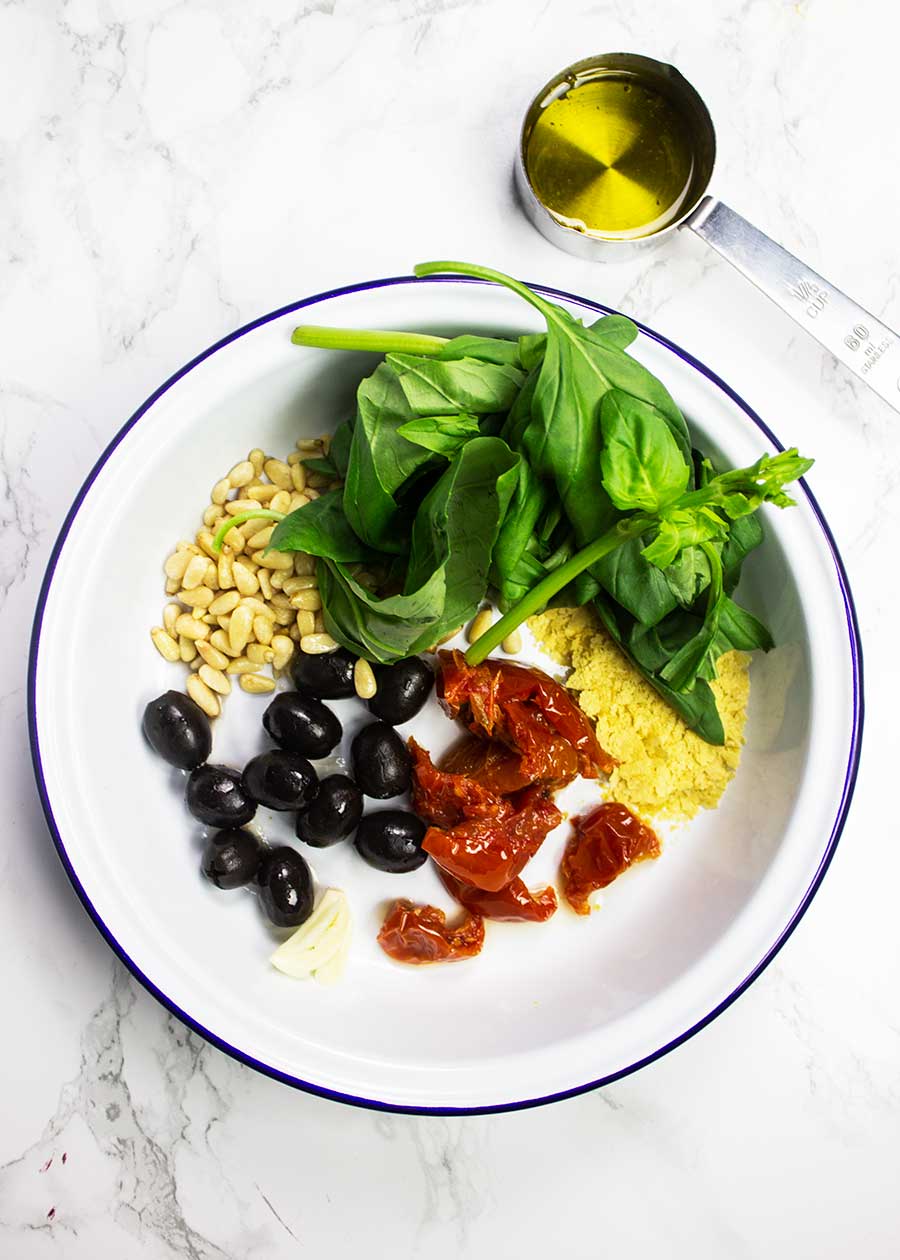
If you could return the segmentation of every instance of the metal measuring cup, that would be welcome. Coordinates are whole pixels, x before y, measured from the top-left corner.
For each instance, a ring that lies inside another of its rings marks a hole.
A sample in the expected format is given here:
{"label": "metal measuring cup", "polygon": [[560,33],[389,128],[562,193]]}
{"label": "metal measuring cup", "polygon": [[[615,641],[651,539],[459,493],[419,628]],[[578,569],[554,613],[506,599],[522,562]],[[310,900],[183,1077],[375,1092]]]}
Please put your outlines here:
{"label": "metal measuring cup", "polygon": [[[673,66],[639,55],[618,53],[581,60],[555,75],[534,98],[524,118],[515,166],[517,188],[529,219],[547,239],[570,253],[594,261],[618,260],[656,246],[679,229],[690,228],[747,277],[793,319],[896,410],[900,411],[900,336],[713,195],[705,195],[712,176],[716,153],[715,131],[707,107],[693,86]],[[539,198],[529,178],[525,155],[533,126],[542,110],[552,101],[580,83],[604,73],[631,75],[676,104],[693,130],[695,162],[680,214],[665,226],[640,237],[607,236],[564,224]]]}

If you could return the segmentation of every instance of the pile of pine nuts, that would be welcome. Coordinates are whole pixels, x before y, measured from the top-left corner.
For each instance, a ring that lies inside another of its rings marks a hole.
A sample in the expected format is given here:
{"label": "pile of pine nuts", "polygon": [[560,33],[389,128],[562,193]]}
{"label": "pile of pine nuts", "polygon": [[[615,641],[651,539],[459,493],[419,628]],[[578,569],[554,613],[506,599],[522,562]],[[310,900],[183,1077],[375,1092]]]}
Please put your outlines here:
{"label": "pile of pine nuts", "polygon": [[[304,506],[333,484],[326,476],[306,469],[304,461],[328,453],[328,437],[297,442],[297,448],[284,462],[255,448],[214,485],[195,541],[180,540],[164,564],[168,602],[163,611],[162,624],[151,628],[151,640],[165,660],[185,663],[191,670],[185,690],[208,716],[217,717],[234,675],[245,692],[262,695],[275,689],[275,676],[288,667],[296,651],[322,654],[338,647],[334,639],[324,630],[314,557],[298,553],[265,552],[275,525],[259,518],[231,528],[218,555],[212,548],[214,534],[226,518],[263,506],[286,514]],[[360,682],[367,691],[375,682],[360,669]]]}

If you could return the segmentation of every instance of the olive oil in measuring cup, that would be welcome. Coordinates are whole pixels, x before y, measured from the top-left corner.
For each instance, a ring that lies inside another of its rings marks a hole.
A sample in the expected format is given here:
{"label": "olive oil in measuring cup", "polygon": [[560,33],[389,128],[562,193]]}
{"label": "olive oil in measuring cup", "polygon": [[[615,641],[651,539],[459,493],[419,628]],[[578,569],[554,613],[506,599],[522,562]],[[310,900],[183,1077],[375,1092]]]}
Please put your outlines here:
{"label": "olive oil in measuring cup", "polygon": [[689,206],[697,173],[696,131],[689,113],[663,85],[632,71],[599,65],[560,82],[532,109],[523,138],[523,157],[526,176],[540,202],[559,224],[587,234],[610,239],[634,239],[654,234],[679,218]]}

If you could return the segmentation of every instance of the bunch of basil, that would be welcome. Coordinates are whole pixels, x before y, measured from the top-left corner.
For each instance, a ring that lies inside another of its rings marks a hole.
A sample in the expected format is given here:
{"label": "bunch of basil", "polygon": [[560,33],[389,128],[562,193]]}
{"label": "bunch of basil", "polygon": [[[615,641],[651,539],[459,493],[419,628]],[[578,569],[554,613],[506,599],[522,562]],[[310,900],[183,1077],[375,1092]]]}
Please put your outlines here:
{"label": "bunch of basil", "polygon": [[[732,599],[744,558],[763,538],[756,510],[763,502],[790,505],[782,488],[812,464],[791,451],[721,475],[692,445],[685,419],[662,383],[625,351],[638,332],[626,317],[608,316],[587,327],[559,307],[511,278],[487,269],[458,263],[431,263],[417,268],[417,275],[450,272],[491,280],[513,289],[544,314],[548,331],[514,340],[465,336],[450,340],[413,334],[299,328],[293,338],[299,344],[382,350],[387,357],[359,387],[356,414],[337,428],[327,458],[316,466],[344,483],[279,522],[270,546],[316,555],[325,626],[337,641],[370,660],[386,663],[425,649],[472,617],[491,586],[506,616],[468,651],[473,663],[485,656],[516,625],[545,606],[593,604],[609,632],[645,677],[706,741],[723,743],[723,729],[711,688],[717,657],[731,649],[768,649],[773,643],[765,627]],[[359,580],[363,569],[378,573],[378,594]]]}

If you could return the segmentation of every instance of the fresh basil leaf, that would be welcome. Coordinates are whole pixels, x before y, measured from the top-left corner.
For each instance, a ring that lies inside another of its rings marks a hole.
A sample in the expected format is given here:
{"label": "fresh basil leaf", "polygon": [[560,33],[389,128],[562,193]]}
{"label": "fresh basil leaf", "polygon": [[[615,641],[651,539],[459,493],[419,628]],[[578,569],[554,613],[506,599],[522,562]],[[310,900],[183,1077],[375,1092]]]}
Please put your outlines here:
{"label": "fresh basil leaf", "polygon": [[405,589],[413,588],[439,567],[445,573],[446,600],[431,638],[425,635],[420,642],[420,649],[473,616],[487,589],[492,553],[518,479],[521,460],[500,438],[480,437],[470,440],[459,452],[421,504],[413,526],[409,568]]}
{"label": "fresh basil leaf", "polygon": [[304,467],[309,471],[332,478],[340,477],[336,464],[328,457],[315,457],[303,459]]}
{"label": "fresh basil leaf", "polygon": [[417,416],[452,415],[464,412],[479,414],[509,411],[525,379],[524,372],[507,364],[494,364],[471,358],[446,360],[401,354],[388,354],[386,364],[397,372],[397,379],[412,414]]}
{"label": "fresh basil leaf", "polygon": [[547,488],[536,475],[527,460],[520,456],[517,467],[516,480],[508,510],[503,521],[492,555],[491,581],[498,590],[502,607],[515,603],[545,573],[541,567],[537,577],[534,569],[523,568],[523,562],[530,543],[534,536],[537,522],[548,500]]}
{"label": "fresh basil leaf", "polygon": [[611,598],[619,604],[644,625],[655,625],[676,608],[678,601],[661,569],[647,561],[642,553],[644,542],[643,538],[635,538],[627,541],[591,567],[591,572]]}
{"label": "fresh basil leaf", "polygon": [[401,425],[398,431],[405,439],[440,455],[451,456],[473,436],[478,436],[480,432],[478,417],[470,414],[462,413],[455,416],[418,417]]}
{"label": "fresh basil leaf", "polygon": [[547,337],[546,333],[524,335],[519,338],[518,345],[519,355],[522,365],[527,372],[531,372],[540,365],[546,349]]}
{"label": "fresh basil leaf", "polygon": [[720,611],[716,644],[718,655],[733,649],[748,652],[756,650],[769,651],[774,647],[774,641],[768,628],[752,614],[726,595],[723,599]]}
{"label": "fresh basil leaf", "polygon": [[471,358],[498,365],[506,365],[518,368],[522,366],[518,341],[464,334],[451,339],[433,358],[440,360]]}
{"label": "fresh basil leaf", "polygon": [[664,417],[653,405],[613,387],[604,394],[600,408],[603,443],[600,458],[604,488],[618,510],[657,512],[675,499],[688,488],[691,471]]}
{"label": "fresh basil leaf", "polygon": [[374,555],[352,529],[343,510],[341,490],[331,490],[293,512],[276,526],[268,547],[277,551],[300,552],[345,563],[365,563]]}
{"label": "fresh basil leaf", "polygon": [[633,321],[622,315],[607,315],[594,322],[590,327],[591,331],[609,345],[620,350],[625,350],[636,338],[639,330]]}
{"label": "fresh basil leaf", "polygon": [[339,424],[332,437],[329,450],[329,458],[334,465],[338,475],[342,480],[346,477],[350,454],[354,424],[356,418],[355,414]]}
{"label": "fresh basil leaf", "polygon": [[728,533],[728,524],[711,509],[702,507],[691,510],[670,509],[664,513],[652,542],[644,547],[642,553],[645,559],[656,566],[667,570],[675,564],[681,551],[686,548],[692,548],[704,542],[724,539]]}
{"label": "fresh basil leaf", "polygon": [[318,564],[319,589],[323,605],[323,619],[327,630],[342,646],[368,659],[383,663],[390,663],[414,653],[417,640],[437,623],[447,595],[443,568],[432,572],[421,587],[409,594],[378,598],[357,582],[343,565],[327,559]]}

